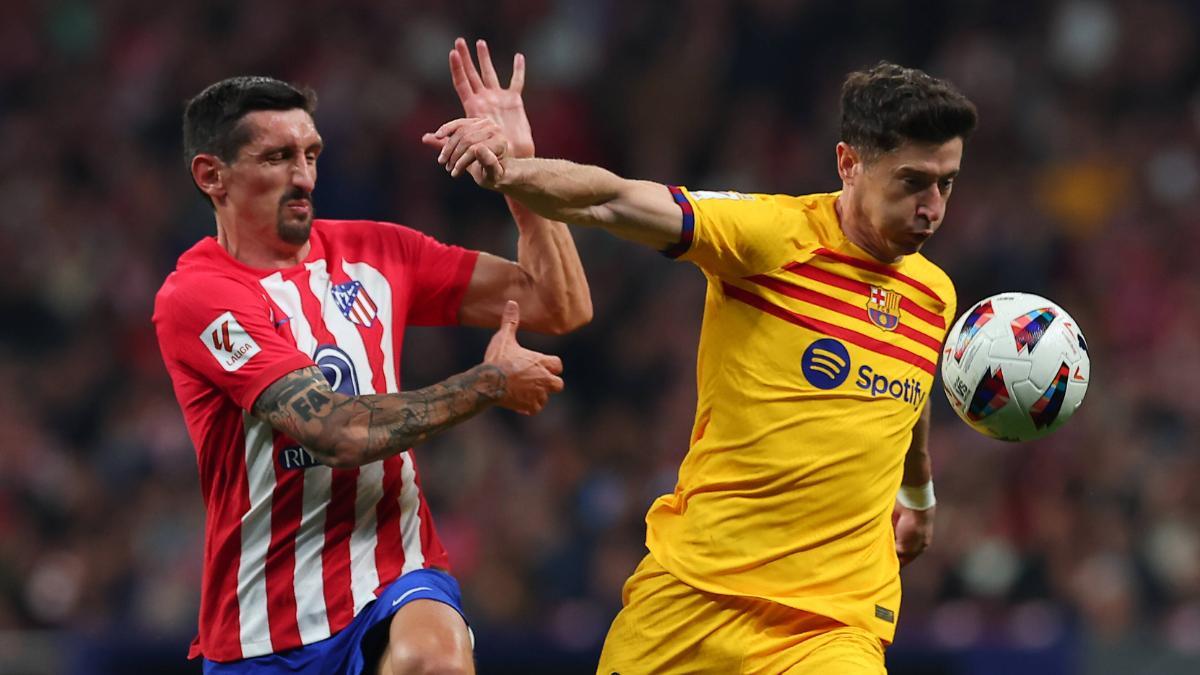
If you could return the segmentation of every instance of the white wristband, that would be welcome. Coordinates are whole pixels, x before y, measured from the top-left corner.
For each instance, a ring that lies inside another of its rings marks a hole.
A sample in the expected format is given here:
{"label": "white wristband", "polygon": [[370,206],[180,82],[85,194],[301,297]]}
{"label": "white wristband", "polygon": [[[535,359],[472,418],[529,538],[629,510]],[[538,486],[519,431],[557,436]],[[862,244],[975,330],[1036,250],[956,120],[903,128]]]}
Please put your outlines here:
{"label": "white wristband", "polygon": [[905,485],[900,486],[897,496],[897,501],[903,506],[908,509],[921,511],[927,510],[936,505],[936,500],[934,491],[933,482],[929,481],[923,485],[914,487]]}

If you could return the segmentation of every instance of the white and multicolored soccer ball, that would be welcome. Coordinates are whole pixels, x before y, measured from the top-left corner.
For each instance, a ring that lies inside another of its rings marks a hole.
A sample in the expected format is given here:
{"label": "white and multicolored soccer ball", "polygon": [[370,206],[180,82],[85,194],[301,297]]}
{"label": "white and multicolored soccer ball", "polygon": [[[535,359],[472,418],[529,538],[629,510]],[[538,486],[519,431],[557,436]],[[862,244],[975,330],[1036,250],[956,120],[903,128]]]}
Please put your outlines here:
{"label": "white and multicolored soccer ball", "polygon": [[953,409],[971,427],[987,436],[1010,441],[1024,441],[1042,437],[1064,424],[1081,405],[1090,377],[1090,361],[1086,341],[1074,319],[1058,305],[1045,298],[1032,294],[1012,292],[989,297],[974,305],[960,317],[952,328],[943,347],[941,371],[944,389]]}

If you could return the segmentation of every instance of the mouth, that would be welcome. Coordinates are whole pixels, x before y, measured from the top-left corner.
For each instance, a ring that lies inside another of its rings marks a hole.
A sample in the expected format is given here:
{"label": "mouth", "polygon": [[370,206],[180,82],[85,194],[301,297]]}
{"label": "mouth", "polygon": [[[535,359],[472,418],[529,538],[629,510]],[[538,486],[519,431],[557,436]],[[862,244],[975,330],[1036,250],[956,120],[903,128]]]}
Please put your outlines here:
{"label": "mouth", "polygon": [[310,201],[306,200],[291,200],[284,203],[284,206],[288,212],[296,215],[303,216],[310,215],[312,212],[312,205]]}

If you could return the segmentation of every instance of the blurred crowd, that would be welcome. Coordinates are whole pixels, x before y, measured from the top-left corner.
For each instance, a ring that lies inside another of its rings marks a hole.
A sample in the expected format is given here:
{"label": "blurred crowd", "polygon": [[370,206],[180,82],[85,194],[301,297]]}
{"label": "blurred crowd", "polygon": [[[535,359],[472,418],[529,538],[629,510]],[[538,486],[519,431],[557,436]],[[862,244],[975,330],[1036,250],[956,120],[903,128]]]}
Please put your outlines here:
{"label": "blurred crowd", "polygon": [[[835,190],[839,84],[846,72],[886,58],[949,78],[978,103],[982,124],[969,144],[945,225],[925,251],[956,280],[961,309],[1004,289],[1041,293],[1069,309],[1088,338],[1094,371],[1088,397],[1073,421],[1045,440],[1019,445],[988,441],[963,425],[936,393],[931,447],[939,499],[936,544],[904,573],[905,601],[897,648],[947,654],[992,649],[1065,651],[1064,672],[1126,673],[1200,672],[1200,331],[1200,29],[1196,0],[1057,0],[1035,4],[977,0],[696,0],[504,0],[486,3],[361,0],[214,0],[179,4],[147,0],[8,0],[0,27],[0,314],[0,494],[0,662],[26,653],[41,635],[164,642],[180,662],[196,623],[204,520],[195,459],[149,324],[153,295],[183,249],[216,231],[210,210],[191,186],[180,149],[181,104],[207,84],[233,74],[268,74],[313,87],[321,98],[316,118],[326,145],[315,195],[318,215],[399,221],[453,243],[514,256],[516,235],[501,198],[441,172],[419,135],[460,114],[445,58],[455,36],[486,37],[504,75],[514,50],[528,56],[526,99],[539,155],[601,164],[626,175],[703,188],[799,194]],[[563,355],[568,389],[535,419],[489,411],[415,452],[484,655],[507,645],[590,655],[620,604],[620,586],[644,552],[644,510],[657,495],[670,491],[689,436],[695,394],[694,361],[705,283],[698,270],[598,232],[575,230],[595,302],[595,322],[567,338],[524,337],[533,347]],[[411,331],[402,368],[405,387],[424,386],[480,361],[488,332],[451,327]]]}

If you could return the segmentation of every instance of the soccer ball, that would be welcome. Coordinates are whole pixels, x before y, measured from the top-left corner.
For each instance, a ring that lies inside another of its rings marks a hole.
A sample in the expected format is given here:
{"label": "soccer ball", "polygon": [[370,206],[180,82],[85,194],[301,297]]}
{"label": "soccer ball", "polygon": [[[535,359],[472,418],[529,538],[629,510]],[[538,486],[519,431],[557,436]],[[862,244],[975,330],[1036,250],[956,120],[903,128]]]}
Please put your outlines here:
{"label": "soccer ball", "polygon": [[1082,403],[1090,376],[1090,361],[1084,336],[1072,317],[1055,303],[1036,295],[1011,292],[989,297],[976,304],[961,316],[952,328],[943,347],[941,372],[944,389],[953,409],[971,427],[987,436],[1010,441],[1023,441],[1042,437],[1065,423]]}

